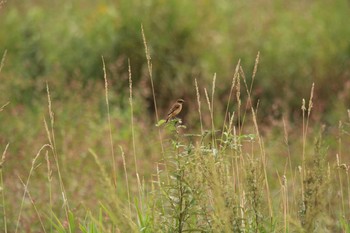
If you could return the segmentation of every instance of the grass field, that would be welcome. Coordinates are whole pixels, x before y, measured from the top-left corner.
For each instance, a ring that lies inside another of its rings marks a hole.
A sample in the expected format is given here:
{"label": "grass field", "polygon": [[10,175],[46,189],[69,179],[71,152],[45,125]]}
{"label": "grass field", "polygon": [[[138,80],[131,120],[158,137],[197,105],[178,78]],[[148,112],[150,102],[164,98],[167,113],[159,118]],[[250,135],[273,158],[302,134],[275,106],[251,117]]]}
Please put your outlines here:
{"label": "grass field", "polygon": [[[350,160],[348,154],[350,139],[349,72],[350,57],[349,28],[345,27],[350,7],[346,1],[330,1],[285,3],[267,0],[248,3],[220,0],[215,3],[179,0],[166,1],[156,0],[140,2],[123,0],[90,2],[73,1],[69,4],[49,3],[42,1],[0,3],[0,47],[2,54],[0,70],[0,204],[0,232],[323,232],[350,232]],[[178,118],[167,123],[163,120],[170,105],[179,97],[185,98],[184,108]]]}

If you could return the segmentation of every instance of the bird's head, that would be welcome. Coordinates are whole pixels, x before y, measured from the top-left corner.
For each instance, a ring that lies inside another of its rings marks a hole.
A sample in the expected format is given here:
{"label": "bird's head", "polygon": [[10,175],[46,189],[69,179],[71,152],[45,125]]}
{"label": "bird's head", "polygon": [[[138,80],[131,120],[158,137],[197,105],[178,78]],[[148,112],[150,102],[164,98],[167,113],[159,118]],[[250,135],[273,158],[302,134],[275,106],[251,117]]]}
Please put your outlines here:
{"label": "bird's head", "polygon": [[179,99],[178,98],[177,103],[181,104],[185,102],[183,99]]}

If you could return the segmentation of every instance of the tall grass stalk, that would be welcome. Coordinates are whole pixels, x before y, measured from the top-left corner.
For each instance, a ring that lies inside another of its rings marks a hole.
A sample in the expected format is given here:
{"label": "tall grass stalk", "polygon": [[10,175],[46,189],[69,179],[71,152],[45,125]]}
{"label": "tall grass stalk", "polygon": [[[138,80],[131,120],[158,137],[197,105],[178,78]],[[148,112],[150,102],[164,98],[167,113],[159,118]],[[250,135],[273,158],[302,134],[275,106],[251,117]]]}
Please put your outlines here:
{"label": "tall grass stalk", "polygon": [[342,210],[342,215],[345,219],[346,218],[345,207],[344,199],[343,186],[342,176],[340,170],[341,166],[342,150],[342,139],[343,129],[343,125],[341,121],[339,121],[338,128],[338,153],[336,156],[337,167],[339,183],[340,187],[341,202]]}
{"label": "tall grass stalk", "polygon": [[31,168],[29,172],[29,174],[25,183],[24,184],[24,191],[22,196],[22,200],[20,206],[19,212],[16,225],[15,232],[18,232],[18,229],[19,227],[22,214],[22,211],[26,195],[28,194],[28,190],[30,179],[34,170],[36,161],[41,154],[42,151],[48,147],[50,148],[53,147],[49,144],[44,144],[39,150],[37,154],[34,158],[32,162],[32,164]]}
{"label": "tall grass stalk", "polygon": [[[314,82],[312,85],[309,101],[308,106],[308,108],[306,108],[306,104],[304,98],[303,101],[302,107],[303,117],[303,159],[304,163],[303,164],[303,168],[305,168],[305,157],[306,139],[308,131],[309,122],[311,111],[313,106],[313,102],[314,88]],[[305,120],[305,113],[307,109],[307,115]],[[303,171],[303,172],[305,176],[305,171]]]}
{"label": "tall grass stalk", "polygon": [[287,178],[285,174],[281,177],[280,176],[277,170],[278,179],[281,187],[280,193],[281,191],[281,195],[283,218],[283,232],[287,233],[289,228],[289,224],[288,219],[289,213],[288,202],[289,204],[288,195],[288,189]]}
{"label": "tall grass stalk", "polygon": [[349,214],[348,218],[350,218],[350,211],[349,211],[350,209],[350,177],[349,175],[350,165],[347,165],[345,168],[346,175],[347,181],[347,187],[348,199],[347,197],[348,201],[347,199],[348,205],[347,203],[347,208],[349,212],[348,213]]}
{"label": "tall grass stalk", "polygon": [[[161,173],[159,168],[159,164],[157,164],[157,175],[156,173],[157,177],[157,181],[156,182],[159,189],[160,190],[162,190],[162,182],[160,177]],[[158,198],[160,198],[161,215],[164,215],[165,214],[165,210],[163,197],[162,195]]]}
{"label": "tall grass stalk", "polygon": [[240,58],[236,66],[235,71],[233,75],[233,76],[231,84],[230,92],[228,98],[226,108],[224,119],[223,125],[222,132],[224,132],[224,128],[226,124],[227,116],[228,118],[230,104],[233,93],[234,88],[239,74],[240,60]]}
{"label": "tall grass stalk", "polygon": [[[347,183],[347,195],[348,193],[347,202],[348,218],[349,220],[350,218],[350,176],[349,174],[350,166],[348,163],[347,167],[345,164],[346,179],[347,181],[346,185]],[[348,116],[348,120],[350,123],[350,111],[349,109],[347,110]]]}
{"label": "tall grass stalk", "polygon": [[252,79],[250,87],[249,92],[252,93],[253,87],[254,82],[257,71],[260,58],[260,51],[258,51],[254,65],[253,73],[252,75]]}
{"label": "tall grass stalk", "polygon": [[53,207],[52,190],[52,172],[51,163],[49,159],[48,151],[46,151],[45,157],[47,164],[47,175],[49,186],[49,195],[50,213],[50,218],[49,216],[50,224],[50,232],[52,232],[53,226]]}
{"label": "tall grass stalk", "polygon": [[258,139],[258,143],[260,148],[261,158],[262,166],[264,174],[265,187],[266,187],[267,200],[269,209],[269,213],[271,221],[273,220],[273,211],[272,207],[270,191],[267,173],[267,161],[263,140],[260,134],[258,125],[255,111],[254,110],[252,106],[251,109],[251,110],[256,133]]}
{"label": "tall grass stalk", "polygon": [[[141,31],[144,45],[147,63],[147,66],[149,74],[151,85],[153,99],[155,112],[156,114],[156,119],[157,123],[159,122],[159,118],[157,104],[154,85],[153,79],[153,75],[151,57],[148,48],[146,37],[144,31],[143,25],[141,23]],[[162,135],[161,130],[162,129],[158,128],[159,138],[160,141],[162,154],[164,162],[164,167],[166,171],[168,170],[165,158],[165,152],[163,143],[163,139]],[[168,177],[168,181],[169,183],[169,179]]]}
{"label": "tall grass stalk", "polygon": [[121,146],[119,146],[120,148],[123,161],[123,165],[124,169],[125,178],[127,193],[128,201],[129,213],[129,217],[131,217],[131,205],[130,192],[128,176],[126,162],[125,155],[123,150]]}
{"label": "tall grass stalk", "polygon": [[[251,103],[251,87],[249,90],[248,87],[247,83],[242,67],[241,70],[241,75],[247,92],[248,98],[249,103],[250,101],[251,108],[250,106],[251,111],[256,134],[258,139],[258,142],[260,150],[262,166],[264,174],[265,185],[269,210],[271,220],[272,222],[273,215],[273,211],[272,207],[270,191],[268,178],[267,175],[267,160],[265,151],[264,144],[259,128],[256,115],[257,113],[254,109]],[[254,78],[256,74],[256,70],[258,65],[259,59],[259,52],[258,54],[255,63],[252,81]],[[244,121],[244,115],[243,117],[242,124]]]}
{"label": "tall grass stalk", "polygon": [[3,213],[4,228],[4,232],[7,233],[7,216],[6,212],[5,197],[5,190],[3,178],[3,168],[6,158],[6,154],[9,146],[9,142],[5,147],[5,148],[2,154],[0,165],[0,189],[2,205]]}
{"label": "tall grass stalk", "polygon": [[302,157],[301,166],[298,166],[298,170],[300,175],[301,187],[301,198],[303,202],[305,197],[304,192],[304,185],[303,181],[305,176],[305,156],[306,138],[306,131],[305,120],[306,104],[305,99],[302,99],[302,104],[301,108],[302,112]]}
{"label": "tall grass stalk", "polygon": [[[49,128],[45,118],[44,119],[44,124],[47,135],[49,142],[50,147],[52,151],[56,166],[59,180],[60,189],[61,191],[64,210],[65,210],[66,220],[69,221],[69,213],[70,211],[69,204],[66,193],[63,181],[60,167],[59,163],[57,150],[56,146],[56,142],[54,128],[54,113],[52,109],[52,105],[49,86],[47,82],[46,84],[47,95],[48,101],[48,107],[50,122],[50,130]],[[69,231],[71,232],[72,230],[70,224],[69,227]]]}
{"label": "tall grass stalk", "polygon": [[110,113],[109,101],[108,92],[108,81],[106,72],[105,63],[103,56],[102,55],[103,70],[105,86],[105,99],[106,103],[108,120],[109,130],[109,138],[110,142],[111,154],[113,166],[113,182],[116,189],[117,185],[117,179],[116,175],[117,171],[116,170],[116,166],[113,141],[112,133],[112,129]]}
{"label": "tall grass stalk", "polygon": [[3,66],[4,66],[7,53],[7,50],[5,50],[0,63],[0,73],[2,70]]}
{"label": "tall grass stalk", "polygon": [[342,217],[344,218],[346,217],[345,208],[344,199],[343,184],[341,172],[341,168],[342,168],[339,154],[336,154],[336,162],[338,178],[340,190],[340,193],[339,193],[341,201]]}
{"label": "tall grass stalk", "polygon": [[[235,149],[233,153],[234,155],[234,165],[235,175],[232,177],[236,177],[235,182],[235,187],[237,188],[238,198],[241,202],[240,205],[242,209],[241,210],[241,218],[244,219],[243,206],[244,201],[243,200],[245,196],[243,188],[241,184],[242,180],[241,176],[244,176],[244,172],[242,175],[239,169],[241,167],[245,167],[243,154],[242,147],[238,146],[236,150]],[[239,145],[240,143],[240,141],[239,136],[237,132],[236,127],[233,127],[233,145]]]}
{"label": "tall grass stalk", "polygon": [[128,58],[128,65],[129,83],[129,91],[130,97],[129,95],[130,113],[130,119],[131,123],[132,139],[133,151],[135,167],[136,174],[138,174],[137,161],[136,151],[135,140],[134,122],[133,107],[133,102],[132,78],[131,68],[130,64],[130,60]]}
{"label": "tall grass stalk", "polygon": [[216,141],[216,135],[214,121],[214,96],[215,92],[216,76],[216,72],[213,77],[212,86],[211,101],[212,99],[211,106],[211,118],[212,132],[214,141],[213,146],[215,148],[217,148]]}
{"label": "tall grass stalk", "polygon": [[[241,84],[240,75],[237,75],[236,82],[236,93],[237,109],[237,113],[238,135],[241,135],[242,131],[241,126],[242,125],[241,122]],[[239,69],[241,69],[241,66],[239,66]]]}
{"label": "tall grass stalk", "polygon": [[291,159],[290,145],[288,132],[288,128],[287,124],[285,120],[285,117],[282,117],[283,128],[284,136],[284,142],[287,152],[287,157],[288,155],[287,161],[285,167],[287,168],[288,166],[289,170],[289,171],[292,177],[292,183],[294,186],[294,178]]}
{"label": "tall grass stalk", "polygon": [[[131,70],[130,60],[128,58],[128,68],[129,86],[129,96],[130,114],[131,127],[132,137],[133,154],[134,160],[135,172],[137,177],[139,177],[137,162],[136,148],[135,143],[135,133],[134,126],[133,99],[132,79],[132,75]],[[141,186],[138,186],[139,198],[140,201],[139,201],[141,209],[141,211],[143,210],[142,205],[142,200],[141,202],[142,195],[142,191],[140,187]]]}
{"label": "tall grass stalk", "polygon": [[302,108],[301,106],[302,114],[302,142],[302,164],[299,170],[300,171],[301,179],[301,187],[302,207],[304,210],[305,206],[304,207],[305,200],[305,191],[304,182],[306,178],[306,168],[305,161],[306,163],[305,153],[307,141],[307,137],[309,122],[311,112],[313,105],[314,84],[313,82],[312,86],[308,105],[308,109],[306,106],[306,102],[304,98],[302,101]]}
{"label": "tall grass stalk", "polygon": [[211,122],[211,143],[212,147],[216,148],[215,147],[215,132],[213,116],[212,105],[211,105],[207,90],[208,89],[204,88],[204,91],[207,103],[209,110]]}
{"label": "tall grass stalk", "polygon": [[[7,217],[6,213],[5,196],[5,190],[3,178],[3,168],[5,161],[6,157],[6,153],[8,149],[9,145],[9,143],[8,142],[2,154],[2,155],[0,163],[0,189],[2,205],[3,213],[4,228],[4,232],[7,233]],[[2,71],[3,65],[4,67],[7,51],[8,50],[5,50],[0,63],[0,72]],[[8,102],[1,106],[0,108],[0,112],[2,112],[5,107],[10,103]],[[0,3],[0,10],[4,2],[2,0]]]}
{"label": "tall grass stalk", "polygon": [[[2,57],[0,64],[0,73],[1,73],[3,66],[4,66],[7,52],[7,51],[6,49]],[[8,105],[9,105],[10,102],[7,102],[0,107],[0,112],[3,111],[4,108]]]}
{"label": "tall grass stalk", "polygon": [[197,81],[197,79],[195,79],[195,85],[196,91],[197,101],[198,109],[200,124],[201,129],[201,133],[202,137],[204,133],[203,126],[202,118],[201,109],[201,105],[200,96],[199,89]]}

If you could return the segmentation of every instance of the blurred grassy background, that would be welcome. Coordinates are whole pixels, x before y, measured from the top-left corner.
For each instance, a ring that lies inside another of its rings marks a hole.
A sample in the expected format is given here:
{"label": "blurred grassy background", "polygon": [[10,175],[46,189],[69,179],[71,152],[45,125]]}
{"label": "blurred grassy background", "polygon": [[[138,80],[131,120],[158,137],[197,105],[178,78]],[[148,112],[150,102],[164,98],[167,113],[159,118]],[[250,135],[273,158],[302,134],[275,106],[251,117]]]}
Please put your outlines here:
{"label": "blurred grassy background", "polygon": [[[210,82],[214,73],[218,75],[217,93],[222,99],[226,98],[234,69],[238,59],[242,59],[243,67],[249,68],[253,66],[257,51],[261,53],[259,76],[256,81],[257,98],[262,99],[262,112],[269,113],[274,106],[289,112],[299,111],[301,98],[308,93],[312,82],[316,83],[317,105],[325,118],[337,115],[329,106],[341,108],[343,103],[349,102],[349,94],[350,28],[345,26],[348,22],[349,2],[344,0],[330,1],[325,0],[308,2],[298,1],[288,3],[281,1],[273,0],[234,2],[224,0],[214,1],[163,1],[159,0],[141,1],[73,1],[63,4],[59,2],[31,1],[27,2],[11,1],[3,7],[1,17],[0,45],[2,51],[9,50],[2,76],[15,77],[2,86],[1,95],[19,103],[33,103],[43,80],[58,83],[68,88],[78,83],[84,86],[91,81],[95,83],[101,81],[101,54],[106,58],[108,75],[113,84],[113,91],[119,94],[119,103],[127,87],[127,58],[131,60],[134,83],[142,100],[152,104],[145,65],[145,58],[139,25],[143,24],[149,44],[153,61],[153,70],[158,100],[161,107],[166,107],[170,101],[179,96],[183,96],[188,99],[194,99],[193,86],[195,77],[204,85]],[[16,90],[7,87],[12,84],[16,86]]]}
{"label": "blurred grassy background", "polygon": [[[186,100],[184,112],[185,124],[194,129],[198,129],[194,81],[196,77],[201,88],[210,86],[215,72],[217,76],[215,107],[216,121],[222,122],[235,67],[239,59],[245,69],[247,78],[251,77],[256,55],[260,50],[260,63],[254,86],[253,99],[255,104],[260,99],[259,116],[267,126],[280,121],[283,114],[293,127],[300,119],[301,99],[308,99],[312,82],[316,83],[313,120],[328,124],[336,129],[340,120],[346,121],[350,100],[350,29],[349,25],[350,3],[345,0],[295,1],[289,2],[278,0],[236,1],[220,0],[212,1],[164,0],[74,1],[27,1],[13,0],[2,4],[0,11],[0,53],[8,52],[0,76],[0,105],[11,102],[0,115],[0,151],[10,142],[7,163],[4,167],[6,192],[13,194],[6,196],[11,207],[21,198],[21,186],[16,175],[26,176],[30,167],[30,161],[39,149],[47,140],[43,120],[47,113],[46,80],[49,84],[56,120],[58,148],[62,157],[63,169],[71,199],[78,200],[75,204],[94,209],[95,201],[106,198],[94,172],[99,169],[87,151],[92,147],[98,154],[105,155],[101,159],[106,163],[107,169],[111,169],[109,153],[107,115],[104,97],[104,84],[101,55],[105,60],[110,87],[109,91],[114,143],[123,147],[127,156],[131,151],[131,142],[128,76],[128,59],[130,59],[134,89],[135,130],[141,174],[147,181],[155,171],[155,162],[161,159],[158,141],[144,143],[145,137],[157,138],[151,86],[149,80],[141,32],[141,23],[144,28],[153,63],[153,75],[158,106],[162,117],[172,101],[180,97]],[[48,188],[33,181],[31,192],[33,196],[40,196]],[[46,168],[42,166],[37,168],[35,175],[39,178],[45,176]],[[27,213],[23,220],[29,227],[35,216]],[[118,170],[122,174],[122,159],[117,157]],[[16,208],[7,210],[10,217],[16,216]],[[282,142],[272,140],[267,144],[277,145]],[[86,177],[72,182],[69,177]],[[37,204],[44,204],[48,197],[43,197]],[[203,120],[210,126],[209,116]],[[132,171],[133,163],[130,156],[129,163]],[[33,211],[29,203],[26,211]],[[121,195],[126,195],[125,190],[120,190]],[[116,153],[120,153],[116,145]]]}

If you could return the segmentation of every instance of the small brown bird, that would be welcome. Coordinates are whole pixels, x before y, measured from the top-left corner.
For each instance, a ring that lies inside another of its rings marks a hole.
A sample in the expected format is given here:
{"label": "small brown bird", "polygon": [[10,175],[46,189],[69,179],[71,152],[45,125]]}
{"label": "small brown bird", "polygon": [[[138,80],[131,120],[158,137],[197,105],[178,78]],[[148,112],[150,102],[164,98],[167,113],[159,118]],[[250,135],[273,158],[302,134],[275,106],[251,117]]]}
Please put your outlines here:
{"label": "small brown bird", "polygon": [[181,111],[182,109],[182,105],[185,101],[182,99],[178,99],[172,106],[167,115],[166,122],[166,123],[171,119],[178,115]]}

